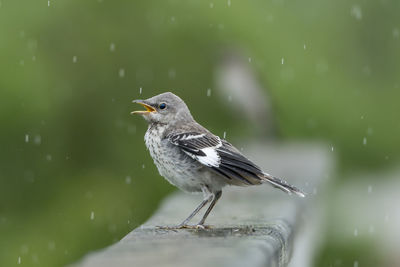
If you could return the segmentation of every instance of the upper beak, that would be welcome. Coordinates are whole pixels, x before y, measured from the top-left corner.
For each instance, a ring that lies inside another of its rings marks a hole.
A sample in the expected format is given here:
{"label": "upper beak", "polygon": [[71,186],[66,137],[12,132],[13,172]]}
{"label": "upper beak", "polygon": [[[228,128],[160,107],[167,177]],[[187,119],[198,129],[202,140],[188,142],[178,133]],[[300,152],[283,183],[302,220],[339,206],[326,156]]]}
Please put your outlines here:
{"label": "upper beak", "polygon": [[133,114],[146,114],[151,112],[155,112],[157,110],[150,105],[146,103],[145,104],[145,100],[133,100],[133,103],[137,103],[141,105],[146,108],[146,110],[134,111],[130,113]]}

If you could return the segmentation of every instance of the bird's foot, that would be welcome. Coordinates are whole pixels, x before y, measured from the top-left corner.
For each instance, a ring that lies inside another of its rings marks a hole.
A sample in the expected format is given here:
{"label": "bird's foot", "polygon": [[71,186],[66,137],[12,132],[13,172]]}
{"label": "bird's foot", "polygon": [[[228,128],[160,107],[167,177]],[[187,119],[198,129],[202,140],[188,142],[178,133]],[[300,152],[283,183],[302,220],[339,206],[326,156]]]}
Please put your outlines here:
{"label": "bird's foot", "polygon": [[197,225],[179,224],[181,225],[173,226],[156,226],[157,229],[168,230],[186,229],[194,229],[198,230],[201,229],[201,230],[213,228],[209,225],[197,224]]}
{"label": "bird's foot", "polygon": [[204,230],[205,229],[209,229],[212,227],[209,225],[198,224],[196,225],[190,225],[184,224],[186,225],[181,225],[180,224],[179,229],[198,229],[196,230],[200,229]]}
{"label": "bird's foot", "polygon": [[179,225],[177,226],[158,226],[154,227],[157,229],[166,230],[175,230],[180,229],[179,226]]}

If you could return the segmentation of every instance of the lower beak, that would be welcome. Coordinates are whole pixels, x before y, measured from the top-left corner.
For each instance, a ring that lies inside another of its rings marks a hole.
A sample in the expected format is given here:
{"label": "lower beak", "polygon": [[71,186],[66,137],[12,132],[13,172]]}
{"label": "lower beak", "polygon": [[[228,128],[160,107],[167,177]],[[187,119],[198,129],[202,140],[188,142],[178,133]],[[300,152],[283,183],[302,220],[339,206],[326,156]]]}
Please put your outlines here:
{"label": "lower beak", "polygon": [[141,105],[146,108],[146,110],[134,111],[130,113],[132,114],[145,114],[153,112],[156,112],[156,110],[151,106],[143,102],[143,100],[135,100],[132,102],[137,103]]}

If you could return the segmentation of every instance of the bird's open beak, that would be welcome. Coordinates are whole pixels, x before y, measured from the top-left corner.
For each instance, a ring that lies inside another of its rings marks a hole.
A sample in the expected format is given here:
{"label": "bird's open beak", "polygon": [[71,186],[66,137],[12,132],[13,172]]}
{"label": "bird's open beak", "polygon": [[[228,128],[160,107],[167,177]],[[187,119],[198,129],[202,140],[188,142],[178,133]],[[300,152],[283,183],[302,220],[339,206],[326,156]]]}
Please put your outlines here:
{"label": "bird's open beak", "polygon": [[136,111],[131,112],[131,114],[146,114],[152,112],[156,112],[155,108],[154,108],[148,104],[147,104],[142,100],[133,100],[133,103],[137,103],[141,105],[146,108],[146,110]]}

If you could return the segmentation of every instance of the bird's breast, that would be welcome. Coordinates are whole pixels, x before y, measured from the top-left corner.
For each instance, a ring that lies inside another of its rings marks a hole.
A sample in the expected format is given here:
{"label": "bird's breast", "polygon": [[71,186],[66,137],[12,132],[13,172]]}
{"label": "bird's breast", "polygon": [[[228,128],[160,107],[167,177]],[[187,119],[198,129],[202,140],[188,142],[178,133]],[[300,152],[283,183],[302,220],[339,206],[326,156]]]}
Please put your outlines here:
{"label": "bird's breast", "polygon": [[153,126],[148,129],[145,135],[145,143],[161,176],[167,179],[172,184],[183,190],[192,192],[201,190],[200,183],[196,174],[196,173],[202,166],[185,154],[177,147],[167,140],[162,138],[165,128],[160,126],[156,127]]}

